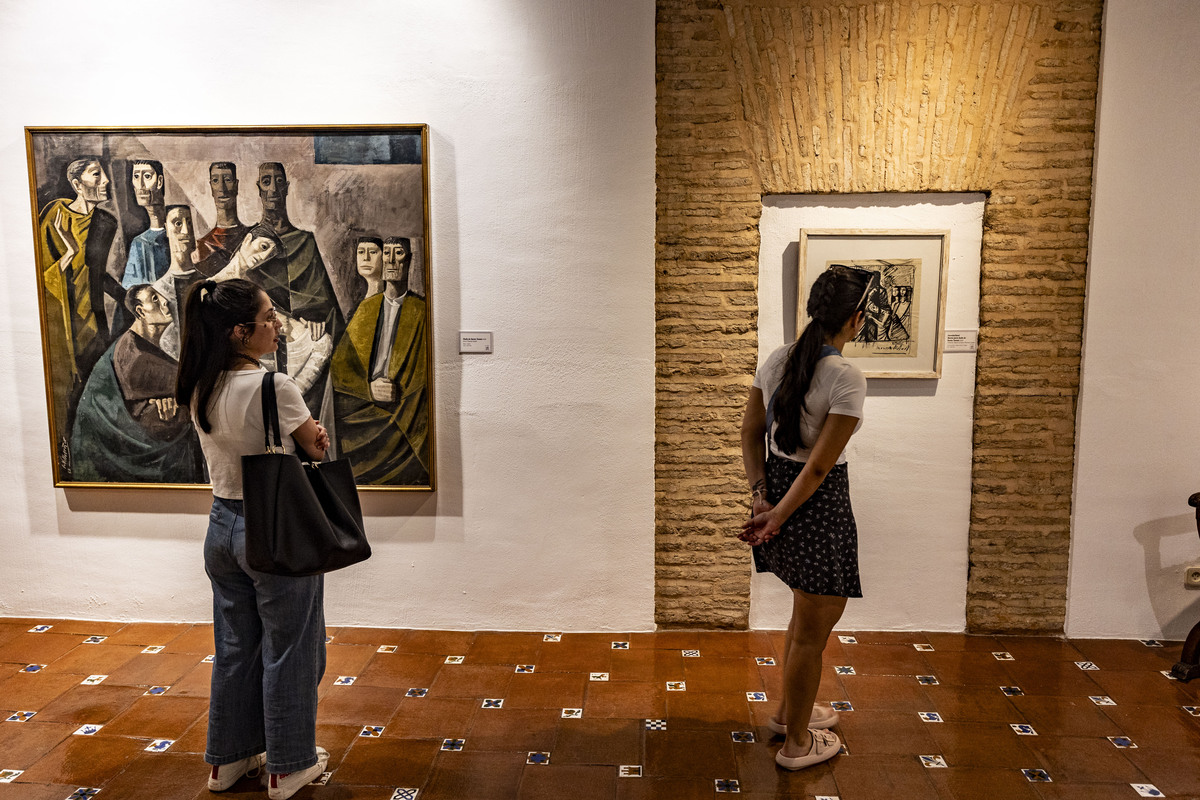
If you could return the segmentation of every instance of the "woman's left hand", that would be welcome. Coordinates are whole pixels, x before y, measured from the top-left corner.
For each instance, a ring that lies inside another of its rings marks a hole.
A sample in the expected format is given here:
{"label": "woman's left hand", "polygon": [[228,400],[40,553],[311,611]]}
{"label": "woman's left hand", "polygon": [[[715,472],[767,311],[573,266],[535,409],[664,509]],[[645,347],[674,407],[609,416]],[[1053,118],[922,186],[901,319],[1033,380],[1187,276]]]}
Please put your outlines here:
{"label": "woman's left hand", "polygon": [[[755,514],[743,526],[738,538],[753,546],[764,543],[777,535],[782,525],[782,521],[778,520],[773,507],[764,500],[755,500]],[[765,511],[757,511],[760,503],[766,506]]]}

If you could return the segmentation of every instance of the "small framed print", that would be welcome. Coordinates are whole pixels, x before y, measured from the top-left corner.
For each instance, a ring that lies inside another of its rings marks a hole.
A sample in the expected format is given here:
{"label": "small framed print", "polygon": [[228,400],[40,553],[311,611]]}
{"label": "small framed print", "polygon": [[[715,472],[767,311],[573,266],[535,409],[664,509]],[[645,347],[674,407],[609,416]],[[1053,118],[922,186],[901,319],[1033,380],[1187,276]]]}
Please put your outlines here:
{"label": "small framed print", "polygon": [[949,231],[943,230],[800,229],[799,238],[797,332],[808,322],[807,303],[812,285],[820,274],[834,266],[843,266],[872,273],[863,304],[866,319],[858,335],[847,344],[842,355],[853,360],[867,378],[941,378],[949,256]]}

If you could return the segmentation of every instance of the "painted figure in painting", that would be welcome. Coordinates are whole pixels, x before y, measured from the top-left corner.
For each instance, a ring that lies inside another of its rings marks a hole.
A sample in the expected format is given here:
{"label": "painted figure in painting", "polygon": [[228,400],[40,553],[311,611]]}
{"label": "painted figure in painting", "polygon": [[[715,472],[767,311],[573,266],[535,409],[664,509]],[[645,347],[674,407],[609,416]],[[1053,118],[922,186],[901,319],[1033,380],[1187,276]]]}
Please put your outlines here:
{"label": "painted figure in painting", "polygon": [[157,292],[166,298],[173,323],[163,334],[160,347],[173,358],[178,358],[180,350],[181,309],[188,290],[194,284],[203,278],[195,267],[192,257],[195,249],[194,231],[190,207],[183,205],[173,205],[167,208],[166,227],[170,256],[170,267],[153,285]]}
{"label": "painted figure in painting", "polygon": [[99,359],[81,395],[72,436],[75,480],[86,481],[192,483],[204,481],[198,443],[186,409],[181,409],[173,396],[178,362],[159,347],[163,335],[172,322],[168,301],[148,283],[132,286],[126,294],[126,308],[134,322]]}
{"label": "painted figure in painting", "polygon": [[131,181],[137,204],[146,211],[149,218],[149,227],[130,242],[128,256],[122,281],[123,286],[128,288],[138,284],[154,282],[166,272],[170,263],[170,254],[165,229],[164,176],[161,161],[147,159],[137,159],[132,162]]}
{"label": "painted figure in painting", "polygon": [[123,301],[124,290],[107,271],[107,260],[117,228],[116,218],[97,207],[109,199],[110,181],[98,156],[88,156],[72,161],[66,169],[67,179],[76,195],[73,199],[60,198],[49,203],[39,214],[38,242],[44,292],[50,379],[54,397],[53,418],[57,439],[55,444],[60,467],[70,472],[71,456],[68,435],[72,427],[75,405],[94,364],[107,348],[111,334],[104,304],[106,294]]}
{"label": "painted figure in painting", "polygon": [[220,160],[211,164],[209,168],[209,185],[216,212],[216,221],[214,227],[197,241],[197,269],[206,277],[212,277],[221,271],[231,260],[250,229],[239,221],[237,210],[239,189],[235,163]]}
{"label": "painted figure in painting", "polygon": [[330,278],[313,233],[296,228],[289,219],[287,207],[289,184],[283,165],[275,162],[260,164],[258,186],[263,213],[260,224],[273,230],[283,244],[286,271],[274,270],[271,264],[264,265],[256,278],[272,298],[275,305],[309,326],[314,338],[319,338],[328,327],[335,337],[343,322]]}
{"label": "painted figure in painting", "polygon": [[339,455],[351,459],[359,483],[398,485],[420,485],[429,482],[429,422],[426,312],[424,299],[407,290],[412,257],[410,239],[391,236],[383,241],[381,272],[384,292],[366,298],[355,310],[335,350],[331,369]]}
{"label": "painted figure in painting", "polygon": [[377,236],[363,236],[358,238],[356,249],[356,268],[359,275],[365,280],[367,285],[365,297],[370,297],[383,291],[384,285],[382,274],[382,263],[383,241]]}

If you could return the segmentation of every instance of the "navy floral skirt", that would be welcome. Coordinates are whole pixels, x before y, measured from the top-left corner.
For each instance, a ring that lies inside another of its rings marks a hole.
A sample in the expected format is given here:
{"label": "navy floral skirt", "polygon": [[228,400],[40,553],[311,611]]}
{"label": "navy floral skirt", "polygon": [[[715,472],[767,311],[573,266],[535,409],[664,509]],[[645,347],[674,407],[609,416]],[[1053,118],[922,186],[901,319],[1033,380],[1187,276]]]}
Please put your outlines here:
{"label": "navy floral skirt", "polygon": [[[857,530],[851,506],[847,465],[843,463],[831,469],[814,495],[792,515],[773,539],[752,548],[756,571],[774,573],[791,588],[818,595],[862,597],[857,555]],[[782,499],[803,467],[801,463],[769,454],[766,469],[768,501],[776,504]]]}

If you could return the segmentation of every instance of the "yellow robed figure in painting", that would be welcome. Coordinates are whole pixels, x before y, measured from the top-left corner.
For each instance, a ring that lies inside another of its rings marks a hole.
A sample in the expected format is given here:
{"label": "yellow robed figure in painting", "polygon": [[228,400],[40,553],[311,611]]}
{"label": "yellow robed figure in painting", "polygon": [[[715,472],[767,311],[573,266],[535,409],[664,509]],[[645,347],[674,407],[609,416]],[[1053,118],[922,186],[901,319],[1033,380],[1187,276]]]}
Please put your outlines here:
{"label": "yellow robed figure in painting", "polygon": [[429,413],[427,360],[428,340],[425,299],[407,290],[411,255],[409,239],[394,237],[383,242],[382,274],[385,290],[362,301],[353,314],[335,350],[331,364],[338,454],[351,460],[359,484],[393,486],[424,486],[429,484]]}

